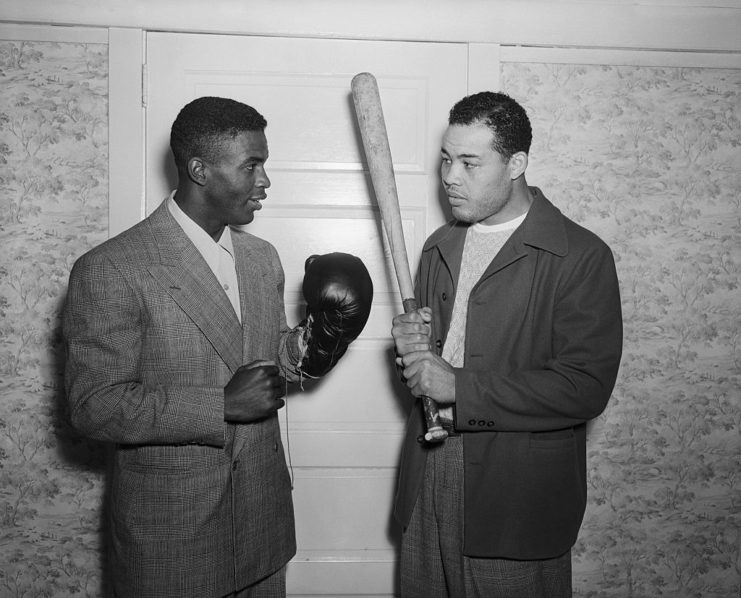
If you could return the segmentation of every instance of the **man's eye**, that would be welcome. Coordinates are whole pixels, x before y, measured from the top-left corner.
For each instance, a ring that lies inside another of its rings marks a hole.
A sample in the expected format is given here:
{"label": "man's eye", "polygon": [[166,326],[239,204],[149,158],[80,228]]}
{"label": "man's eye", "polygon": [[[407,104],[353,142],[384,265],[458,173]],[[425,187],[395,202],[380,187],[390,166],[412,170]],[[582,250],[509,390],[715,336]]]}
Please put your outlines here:
{"label": "man's eye", "polygon": [[452,161],[448,158],[444,157],[441,158],[442,163],[446,164],[450,164],[451,162]]}
{"label": "man's eye", "polygon": [[474,168],[478,165],[477,164],[465,161],[464,162],[464,166],[467,168]]}

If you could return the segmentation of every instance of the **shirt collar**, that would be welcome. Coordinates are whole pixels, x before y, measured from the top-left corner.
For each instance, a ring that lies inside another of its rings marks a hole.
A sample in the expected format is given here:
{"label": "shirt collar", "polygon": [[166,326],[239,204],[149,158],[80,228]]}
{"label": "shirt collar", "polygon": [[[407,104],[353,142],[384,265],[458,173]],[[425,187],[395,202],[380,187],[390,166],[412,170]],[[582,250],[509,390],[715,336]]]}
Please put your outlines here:
{"label": "shirt collar", "polygon": [[[529,187],[534,197],[533,202],[524,220],[513,235],[520,233],[523,244],[534,246],[559,256],[565,256],[568,252],[568,243],[565,231],[564,216],[543,194],[538,187]],[[462,247],[466,232],[470,225],[450,220],[448,224],[435,231],[426,242],[423,250],[426,251],[438,246],[443,253],[459,251]]]}
{"label": "shirt collar", "polygon": [[213,259],[218,264],[218,245],[224,249],[234,258],[234,251],[229,227],[225,227],[218,242],[215,242],[212,237],[182,210],[174,199],[176,191],[172,191],[167,200],[167,206],[173,217],[206,260],[211,265]]}

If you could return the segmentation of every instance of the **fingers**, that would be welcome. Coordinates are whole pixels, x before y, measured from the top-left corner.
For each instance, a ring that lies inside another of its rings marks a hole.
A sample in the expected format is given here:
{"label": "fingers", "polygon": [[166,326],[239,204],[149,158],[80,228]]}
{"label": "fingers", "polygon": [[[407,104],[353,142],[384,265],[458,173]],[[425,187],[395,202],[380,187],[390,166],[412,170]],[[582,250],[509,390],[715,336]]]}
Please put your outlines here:
{"label": "fingers", "polygon": [[[286,381],[285,377],[279,375],[280,370],[273,360],[256,360],[242,367],[249,369],[260,368],[265,374],[270,385],[271,385],[274,396],[277,399],[286,395]],[[280,400],[280,404],[277,408],[281,408],[284,404],[284,402]]]}
{"label": "fingers", "polygon": [[422,307],[417,310],[417,312],[421,317],[425,323],[430,323],[432,320],[432,312],[431,308],[427,307]]}
{"label": "fingers", "polygon": [[247,368],[251,370],[260,370],[257,382],[258,387],[261,387],[268,396],[273,399],[278,399],[286,394],[286,382],[285,378],[279,375],[279,368],[275,365],[270,364]]}
{"label": "fingers", "polygon": [[431,336],[427,333],[401,333],[395,330],[392,333],[394,339],[395,347],[397,355],[403,357],[411,353],[422,352],[431,350]]}
{"label": "fingers", "polygon": [[419,396],[426,395],[424,380],[425,372],[424,368],[418,367],[418,363],[404,369],[403,372],[404,380],[406,385],[410,390],[412,395],[417,397]]}
{"label": "fingers", "polygon": [[[279,398],[286,395],[286,381],[284,377],[278,376],[273,377],[273,387],[276,399],[281,399]],[[283,406],[282,403],[279,408]]]}
{"label": "fingers", "polygon": [[286,379],[279,375],[280,371],[275,362],[267,360],[257,360],[239,367],[224,389],[224,419],[231,422],[244,423],[259,421],[271,416],[285,405],[285,401],[280,398],[286,395]]}
{"label": "fingers", "polygon": [[411,352],[430,350],[431,334],[431,327],[429,323],[431,320],[431,312],[428,307],[423,309],[405,314],[400,314],[393,319],[391,333],[395,342],[397,353],[403,356]]}
{"label": "fingers", "polygon": [[398,358],[397,361],[402,369],[402,374],[404,382],[411,391],[414,396],[420,396],[425,393],[422,391],[421,384],[425,369],[424,361],[429,352],[425,351],[417,351]]}
{"label": "fingers", "polygon": [[267,379],[272,379],[277,378],[284,381],[286,380],[279,376],[280,371],[275,362],[266,360],[256,360],[254,361],[239,367],[238,371],[248,372],[255,377],[263,376]]}
{"label": "fingers", "polygon": [[271,375],[276,375],[279,371],[278,367],[275,362],[271,360],[266,360],[258,359],[242,366],[238,369],[252,369],[261,368],[267,373]]}
{"label": "fingers", "polygon": [[422,308],[417,310],[395,316],[392,321],[394,325],[417,324],[425,324],[431,322],[432,318],[432,314],[430,308]]}
{"label": "fingers", "polygon": [[455,376],[453,368],[446,361],[429,351],[411,353],[401,359],[404,366],[403,375],[407,386],[414,396],[427,396],[443,404],[455,402]]}
{"label": "fingers", "polygon": [[411,370],[420,367],[420,362],[427,360],[433,356],[426,346],[424,349],[416,351],[410,352],[400,357],[400,363],[405,369],[405,376],[406,374],[406,370]]}
{"label": "fingers", "polygon": [[239,367],[227,387],[242,395],[264,395],[272,400],[286,395],[286,381],[284,377],[279,375],[280,371],[277,365],[272,362],[258,360]]}

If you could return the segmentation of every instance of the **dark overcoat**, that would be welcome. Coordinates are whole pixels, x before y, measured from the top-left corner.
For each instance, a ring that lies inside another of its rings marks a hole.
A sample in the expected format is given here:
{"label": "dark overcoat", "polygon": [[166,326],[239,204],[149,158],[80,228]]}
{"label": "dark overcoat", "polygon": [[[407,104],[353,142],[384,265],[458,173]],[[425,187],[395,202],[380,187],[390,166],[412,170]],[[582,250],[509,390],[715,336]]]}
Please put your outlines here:
{"label": "dark overcoat", "polygon": [[[531,188],[535,198],[525,219],[495,257],[469,295],[463,368],[455,368],[455,427],[461,432],[464,446],[464,554],[473,557],[495,557],[519,559],[545,559],[563,554],[575,543],[586,506],[586,422],[603,412],[615,384],[622,348],[621,304],[615,265],[610,248],[594,234],[565,217],[537,188]],[[441,351],[450,322],[467,226],[452,221],[432,234],[424,246],[416,284],[417,302],[432,309],[433,338]],[[406,527],[421,487],[427,453],[420,405],[411,411],[403,446],[395,516]]]}

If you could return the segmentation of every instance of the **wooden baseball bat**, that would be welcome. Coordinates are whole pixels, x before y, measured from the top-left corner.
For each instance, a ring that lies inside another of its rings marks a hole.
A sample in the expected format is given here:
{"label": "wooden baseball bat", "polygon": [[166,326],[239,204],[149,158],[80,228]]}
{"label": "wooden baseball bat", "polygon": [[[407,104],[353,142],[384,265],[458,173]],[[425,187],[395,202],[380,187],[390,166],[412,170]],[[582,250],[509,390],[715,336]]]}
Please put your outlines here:
{"label": "wooden baseball bat", "polygon": [[[405,244],[393,166],[379,91],[375,77],[370,73],[359,73],[352,79],[351,86],[353,99],[367,161],[378,205],[389,244],[395,271],[405,313],[414,312],[417,308]],[[447,438],[447,432],[442,428],[436,403],[428,397],[422,396],[427,427],[426,440],[432,442],[438,442]]]}

